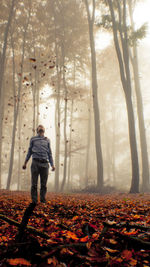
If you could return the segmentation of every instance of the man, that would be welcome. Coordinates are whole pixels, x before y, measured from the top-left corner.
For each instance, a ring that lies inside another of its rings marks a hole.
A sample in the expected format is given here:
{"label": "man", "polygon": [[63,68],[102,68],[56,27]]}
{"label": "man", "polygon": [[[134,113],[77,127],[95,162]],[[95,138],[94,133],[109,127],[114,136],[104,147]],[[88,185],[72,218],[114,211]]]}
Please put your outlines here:
{"label": "man", "polygon": [[27,163],[31,156],[32,154],[31,174],[31,192],[32,202],[36,204],[37,202],[37,189],[38,177],[40,174],[40,182],[41,186],[40,191],[40,201],[43,203],[47,202],[46,201],[45,197],[47,189],[46,184],[47,186],[48,173],[49,167],[48,160],[54,172],[55,169],[50,145],[50,140],[46,137],[44,136],[45,128],[41,125],[40,124],[37,128],[37,136],[32,137],[30,140],[30,144],[27,155],[24,162],[23,169],[26,169]]}

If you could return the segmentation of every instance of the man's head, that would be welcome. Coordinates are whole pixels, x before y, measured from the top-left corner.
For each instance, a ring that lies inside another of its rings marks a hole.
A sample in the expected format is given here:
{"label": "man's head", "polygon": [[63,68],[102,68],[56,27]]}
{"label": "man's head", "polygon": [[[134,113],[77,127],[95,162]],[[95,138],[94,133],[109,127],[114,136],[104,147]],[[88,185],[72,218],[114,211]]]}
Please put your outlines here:
{"label": "man's head", "polygon": [[43,125],[38,125],[37,130],[37,134],[41,135],[42,137],[44,135],[45,129]]}

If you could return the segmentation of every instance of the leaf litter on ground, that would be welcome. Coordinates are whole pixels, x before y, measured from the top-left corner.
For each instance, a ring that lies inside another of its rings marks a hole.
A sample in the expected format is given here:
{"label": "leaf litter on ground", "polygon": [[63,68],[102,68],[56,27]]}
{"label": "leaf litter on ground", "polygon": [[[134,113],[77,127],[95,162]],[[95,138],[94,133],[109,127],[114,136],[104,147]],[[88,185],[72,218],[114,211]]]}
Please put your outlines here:
{"label": "leaf litter on ground", "polygon": [[[28,221],[28,225],[23,234],[21,241],[17,241],[16,237],[19,227],[4,220],[5,217],[20,223],[27,207],[30,205],[30,194],[25,192],[11,192],[1,189],[0,200],[0,266],[73,266],[150,266],[150,194],[118,194],[110,195],[88,194],[63,194],[47,193],[47,204],[38,203]],[[35,231],[29,230],[28,227],[33,228],[40,232],[45,234],[45,238],[41,236]]]}

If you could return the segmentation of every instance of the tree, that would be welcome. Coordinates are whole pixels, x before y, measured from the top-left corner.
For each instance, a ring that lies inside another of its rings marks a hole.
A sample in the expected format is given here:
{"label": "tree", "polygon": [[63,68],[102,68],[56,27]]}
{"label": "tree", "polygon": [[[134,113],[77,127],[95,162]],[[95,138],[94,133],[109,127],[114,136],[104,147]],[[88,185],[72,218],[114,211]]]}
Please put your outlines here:
{"label": "tree", "polygon": [[14,100],[17,92],[17,102],[15,99],[14,108],[14,117],[13,126],[12,139],[10,155],[9,171],[8,172],[7,185],[6,189],[9,190],[10,188],[11,180],[13,165],[14,154],[15,142],[16,130],[17,120],[18,116],[20,99],[22,84],[23,67],[24,63],[25,47],[25,46],[27,30],[29,25],[30,15],[30,4],[29,7],[29,11],[27,21],[24,28],[22,46],[22,55],[20,67],[19,79],[18,84],[18,89],[16,93],[15,76],[15,61],[14,46],[13,39],[12,42],[13,60],[13,82],[14,98]]}
{"label": "tree", "polygon": [[[143,110],[143,104],[141,90],[139,75],[138,53],[137,48],[137,38],[134,38],[131,45],[130,50],[131,50],[130,57],[133,68],[134,79],[135,91],[136,93],[137,105],[138,121],[139,125],[140,141],[142,165],[142,191],[146,191],[150,189],[149,186],[150,186],[149,181],[149,164],[147,146],[147,142],[146,137],[145,126]],[[128,0],[129,11],[131,24],[131,29],[133,34],[135,34],[135,28],[133,18],[133,10],[134,6],[133,4],[133,0]],[[143,33],[145,32],[143,27],[142,26]]]}
{"label": "tree", "polygon": [[[125,96],[128,117],[129,133],[130,149],[131,153],[132,171],[132,179],[131,184],[130,193],[138,193],[139,191],[139,169],[138,156],[136,138],[135,123],[133,106],[132,101],[132,91],[131,80],[129,64],[129,56],[128,37],[127,33],[126,16],[126,9],[127,5],[126,0],[124,0],[122,5],[118,0],[117,0],[113,2],[112,0],[107,1],[110,11],[112,24],[114,41],[117,56],[119,64],[120,70],[120,75],[123,88]],[[115,6],[118,14],[119,21],[118,19],[118,25],[117,23],[114,8]],[[120,34],[120,42],[119,39],[118,34],[119,36]]]}
{"label": "tree", "polygon": [[[2,157],[2,127],[3,109],[3,81],[5,65],[6,55],[7,46],[8,40],[8,36],[11,23],[13,15],[15,3],[15,0],[12,0],[11,3],[8,19],[7,24],[5,29],[3,45],[2,53],[0,55],[0,160]],[[0,189],[1,187],[1,159],[0,161]]]}
{"label": "tree", "polygon": [[102,191],[103,185],[103,161],[101,143],[100,123],[100,115],[98,102],[98,98],[97,87],[98,89],[97,83],[97,79],[96,60],[95,46],[94,39],[94,32],[93,30],[95,18],[95,0],[92,1],[93,4],[92,5],[93,10],[92,11],[92,15],[90,15],[90,10],[88,0],[85,0],[85,4],[87,13],[89,30],[90,45],[91,53],[91,57],[92,77],[92,87],[93,101],[94,115],[95,135],[96,158],[97,160],[97,184],[99,191]]}

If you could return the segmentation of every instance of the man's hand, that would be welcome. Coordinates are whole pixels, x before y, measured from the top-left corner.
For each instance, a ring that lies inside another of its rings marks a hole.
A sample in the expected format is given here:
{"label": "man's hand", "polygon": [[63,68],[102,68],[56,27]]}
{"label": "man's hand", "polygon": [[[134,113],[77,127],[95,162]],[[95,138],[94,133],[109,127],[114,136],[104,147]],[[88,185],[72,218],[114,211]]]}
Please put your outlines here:
{"label": "man's hand", "polygon": [[54,171],[55,171],[55,167],[53,165],[51,170]]}
{"label": "man's hand", "polygon": [[24,163],[24,166],[23,164],[22,169],[26,169],[26,163]]}

